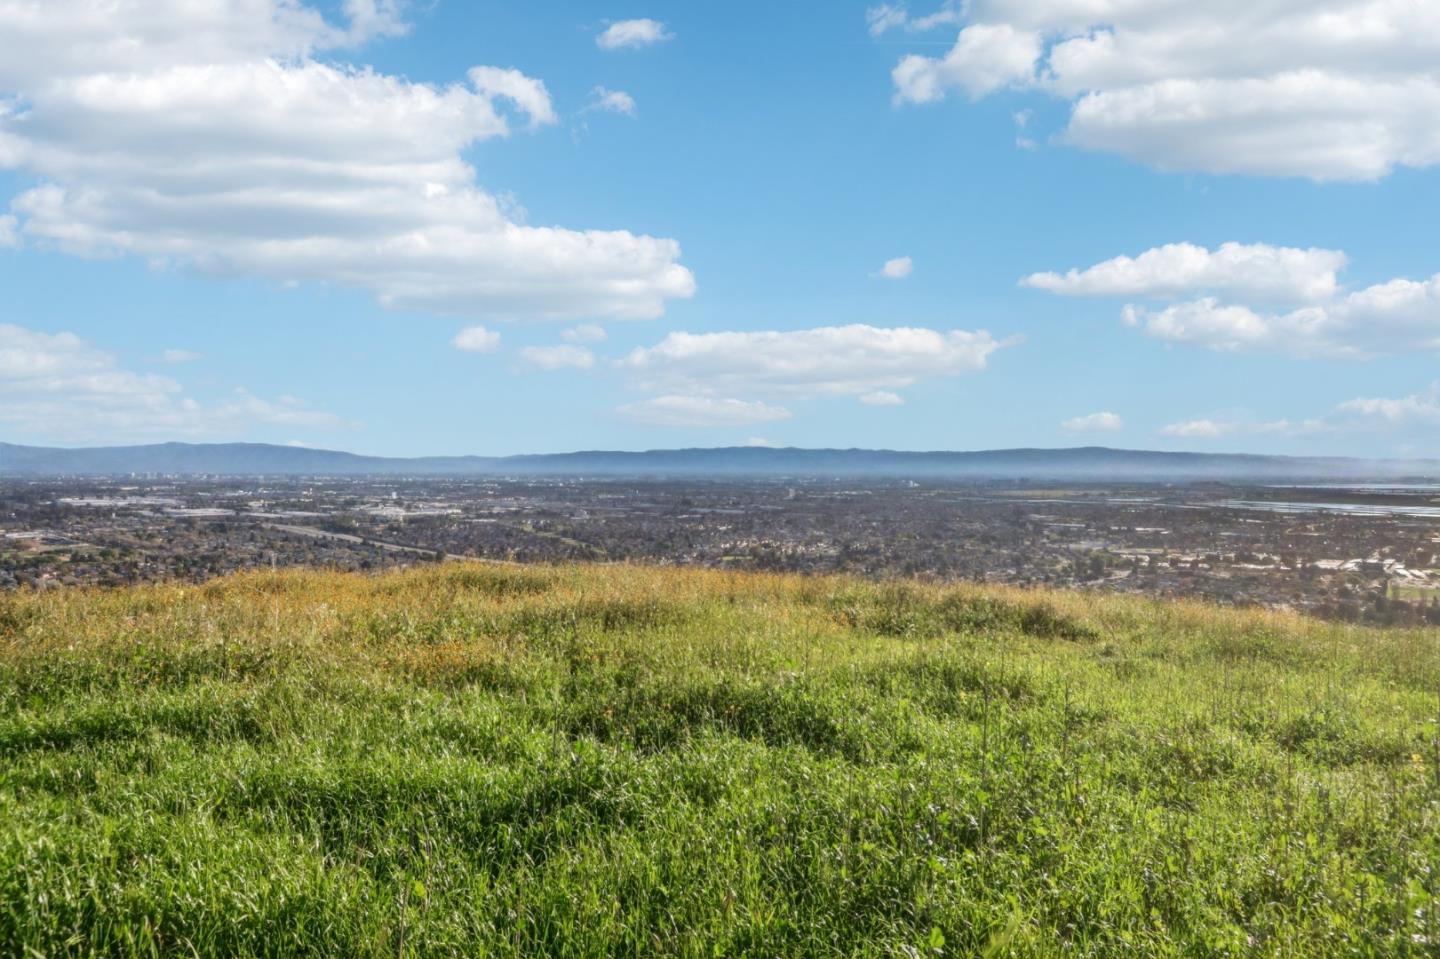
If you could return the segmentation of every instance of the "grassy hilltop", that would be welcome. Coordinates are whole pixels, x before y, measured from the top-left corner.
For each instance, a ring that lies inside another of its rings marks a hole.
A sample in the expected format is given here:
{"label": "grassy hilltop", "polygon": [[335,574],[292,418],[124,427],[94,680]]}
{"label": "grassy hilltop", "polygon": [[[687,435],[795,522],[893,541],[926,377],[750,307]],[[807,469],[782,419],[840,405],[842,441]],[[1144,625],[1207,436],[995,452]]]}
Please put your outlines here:
{"label": "grassy hilltop", "polygon": [[0,955],[1010,956],[1440,956],[1440,640],[1434,632],[1380,632],[1277,615],[1094,596],[625,567],[519,568],[457,564],[374,578],[317,572],[237,576],[202,586],[0,595]]}

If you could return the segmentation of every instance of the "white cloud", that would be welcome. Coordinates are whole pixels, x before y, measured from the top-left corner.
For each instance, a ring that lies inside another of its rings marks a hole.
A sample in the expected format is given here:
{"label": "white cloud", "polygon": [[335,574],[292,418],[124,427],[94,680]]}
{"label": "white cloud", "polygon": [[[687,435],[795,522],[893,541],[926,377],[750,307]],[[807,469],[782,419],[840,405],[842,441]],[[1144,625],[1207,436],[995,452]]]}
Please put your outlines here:
{"label": "white cloud", "polygon": [[633,117],[637,114],[637,104],[631,95],[622,91],[611,90],[603,86],[596,86],[592,92],[591,104],[586,108],[586,112],[596,111],[617,113]]}
{"label": "white cloud", "polygon": [[233,0],[229,2],[179,2],[175,0],[44,0],[0,0],[0,39],[6,55],[0,58],[0,87],[18,89],[36,81],[157,70],[182,64],[258,61],[271,57],[290,60],[349,45],[356,40],[345,29],[330,26],[314,8],[289,0]]}
{"label": "white cloud", "polygon": [[594,324],[582,324],[561,332],[562,339],[569,343],[578,344],[590,344],[604,342],[608,335],[604,328]]}
{"label": "white cloud", "polygon": [[521,359],[530,366],[546,371],[554,371],[564,369],[591,369],[595,363],[594,353],[584,347],[566,344],[550,346],[522,348],[519,352]]}
{"label": "white cloud", "polygon": [[19,432],[54,440],[114,442],[174,435],[230,437],[243,435],[256,425],[277,425],[330,430],[348,425],[335,415],[312,409],[291,396],[268,401],[238,388],[221,402],[205,405],[186,395],[180,384],[167,377],[122,369],[116,357],[69,333],[47,334],[8,324],[0,324],[0,423]]}
{"label": "white cloud", "polygon": [[757,448],[778,448],[778,444],[768,439],[760,437],[749,437],[746,441],[744,445],[748,447]]}
{"label": "white cloud", "polygon": [[497,98],[511,101],[530,118],[531,128],[555,123],[557,119],[546,87],[543,82],[525,75],[518,70],[482,66],[473,68],[467,73],[472,86],[481,97],[492,101]]}
{"label": "white cloud", "polygon": [[673,34],[669,32],[663,23],[652,19],[633,19],[614,22],[596,37],[596,44],[603,50],[635,49],[653,45],[673,39]]}
{"label": "white cloud", "polygon": [[1063,295],[1109,297],[1169,297],[1205,294],[1283,302],[1317,302],[1334,296],[1340,289],[1336,274],[1348,263],[1344,252],[1322,249],[1301,249],[1229,242],[1212,251],[1192,243],[1174,243],[1148,250],[1135,257],[1119,256],[1083,270],[1073,269],[1064,274],[1052,272],[1035,273],[1021,281],[1023,285]]}
{"label": "white cloud", "polygon": [[1164,0],[970,0],[956,44],[942,57],[908,56],[893,71],[898,101],[936,101],[955,88],[977,98],[1006,87],[1045,92],[1072,104],[1065,140],[1085,148],[1116,153],[1164,170],[1298,176],[1321,180],[1373,180],[1401,167],[1423,168],[1440,163],[1440,131],[1432,120],[1440,109],[1440,5],[1418,0],[1210,0],[1201,4]]}
{"label": "white cloud", "polygon": [[896,393],[888,391],[875,391],[863,394],[858,398],[862,404],[880,407],[904,405],[905,401],[903,397]]}
{"label": "white cloud", "polygon": [[502,337],[500,333],[479,325],[463,328],[452,340],[452,344],[456,349],[464,352],[483,353],[490,353],[499,349]]}
{"label": "white cloud", "polygon": [[867,9],[865,15],[868,31],[872,37],[879,37],[892,29],[903,28],[909,21],[907,8],[902,4],[884,3]]}
{"label": "white cloud", "polygon": [[161,354],[161,358],[164,363],[171,364],[182,364],[197,361],[202,358],[200,353],[183,349],[167,349]]}
{"label": "white cloud", "polygon": [[1163,436],[1185,439],[1214,439],[1232,436],[1267,436],[1300,437],[1358,434],[1370,437],[1382,433],[1412,437],[1418,442],[1433,442],[1436,429],[1440,427],[1440,381],[1418,392],[1394,397],[1361,397],[1339,403],[1327,414],[1298,421],[1261,419],[1244,410],[1224,412],[1168,425],[1159,431]]}
{"label": "white cloud", "polygon": [[898,102],[926,103],[943,99],[947,89],[957,87],[966,91],[972,99],[978,99],[1004,87],[1029,83],[1033,79],[1042,48],[1041,37],[1003,24],[974,24],[962,30],[956,44],[944,58],[910,55],[901,60],[892,73]]}
{"label": "white cloud", "polygon": [[1159,432],[1165,436],[1180,438],[1218,438],[1234,431],[1233,424],[1204,419],[1199,419],[1166,425]]}
{"label": "white cloud", "polygon": [[674,428],[730,428],[791,419],[793,414],[787,409],[758,402],[749,402],[736,399],[672,394],[653,398],[619,407],[619,412],[626,417],[646,425]]}
{"label": "white cloud", "polygon": [[1123,314],[1126,324],[1142,328],[1149,336],[1175,343],[1187,343],[1225,352],[1282,352],[1296,355],[1359,359],[1389,354],[1440,350],[1440,273],[1426,281],[1394,280],[1373,286],[1325,303],[1279,312],[1263,312],[1244,306],[1224,304],[1210,297],[1157,310],[1128,305]]}
{"label": "white cloud", "polygon": [[[1396,279],[1356,291],[1347,291],[1337,277],[1349,260],[1342,251],[1228,243],[1213,251],[1186,242],[1151,249],[1135,257],[1120,256],[1083,270],[1038,273],[1022,279],[1021,284],[1063,295],[1160,299],[1189,298],[1169,305],[1127,304],[1122,311],[1123,322],[1161,340],[1227,352],[1278,352],[1301,356],[1361,359],[1384,354],[1440,350],[1440,273],[1427,280]],[[1230,299],[1265,302],[1266,307],[1234,302]]]}
{"label": "white cloud", "polygon": [[41,8],[29,0],[0,0],[0,169],[14,169],[40,181],[11,203],[25,238],[81,256],[127,254],[218,274],[259,276],[284,283],[310,281],[367,289],[386,307],[476,316],[551,317],[559,316],[656,317],[668,300],[693,295],[694,278],[680,263],[677,242],[625,232],[530,226],[518,220],[511,206],[481,189],[463,155],[475,143],[508,136],[516,119],[531,128],[556,122],[544,84],[516,70],[482,66],[469,71],[465,83],[437,86],[312,58],[344,47],[397,21],[399,5],[387,2],[349,2],[350,25],[336,29],[300,0],[51,0]]}
{"label": "white cloud", "polygon": [[1070,142],[1089,149],[1120,153],[1162,170],[1305,177],[1318,181],[1367,181],[1382,178],[1399,166],[1422,168],[1440,163],[1440,138],[1426,120],[1440,111],[1440,78],[1416,76],[1384,81],[1306,71],[1254,79],[1167,80],[1140,88],[1089,94],[1076,103],[1067,137]]}
{"label": "white cloud", "polygon": [[343,8],[350,22],[347,34],[351,43],[363,43],[373,38],[403,36],[410,30],[404,18],[404,9],[410,0],[345,0]]}
{"label": "white cloud", "polygon": [[20,242],[17,218],[11,215],[0,215],[0,249],[18,247]]}
{"label": "white cloud", "polygon": [[1222,352],[1285,352],[1303,355],[1347,355],[1347,350],[1338,344],[1330,334],[1328,318],[1323,310],[1311,308],[1287,314],[1263,315],[1246,306],[1222,304],[1212,297],[1155,310],[1131,305],[1124,308],[1123,319],[1126,325],[1143,328],[1148,336],[1174,343],[1191,344]]}
{"label": "white cloud", "polygon": [[879,37],[892,30],[901,29],[911,33],[927,32],[941,26],[956,25],[964,21],[957,2],[948,2],[934,13],[920,17],[910,16],[907,4],[887,2],[867,9],[865,15],[868,31],[872,37]]}
{"label": "white cloud", "polygon": [[904,256],[886,261],[877,275],[885,279],[898,280],[908,278],[913,272],[914,266],[912,258],[908,256]]}
{"label": "white cloud", "polygon": [[1392,426],[1440,426],[1440,383],[1435,383],[1423,392],[1395,398],[1357,398],[1341,404],[1337,407],[1337,413],[1369,421],[1372,425],[1376,422]]}
{"label": "white cloud", "polygon": [[940,331],[918,328],[879,328],[860,324],[784,332],[672,333],[654,347],[636,349],[619,364],[635,375],[646,389],[698,395],[855,395],[904,388],[926,378],[984,371],[991,353],[1011,343],[998,341],[986,331]]}
{"label": "white cloud", "polygon": [[1299,436],[1330,431],[1333,427],[1323,419],[1312,419],[1296,422],[1285,420],[1266,421],[1258,420],[1247,414],[1240,413],[1221,417],[1202,418],[1170,424],[1160,429],[1160,435],[1174,438],[1195,439],[1213,439],[1236,435],[1258,436],[1263,435]]}
{"label": "white cloud", "polygon": [[1123,419],[1117,414],[1107,411],[1076,417],[1065,421],[1061,426],[1066,432],[1075,433],[1104,432],[1120,432],[1124,427]]}

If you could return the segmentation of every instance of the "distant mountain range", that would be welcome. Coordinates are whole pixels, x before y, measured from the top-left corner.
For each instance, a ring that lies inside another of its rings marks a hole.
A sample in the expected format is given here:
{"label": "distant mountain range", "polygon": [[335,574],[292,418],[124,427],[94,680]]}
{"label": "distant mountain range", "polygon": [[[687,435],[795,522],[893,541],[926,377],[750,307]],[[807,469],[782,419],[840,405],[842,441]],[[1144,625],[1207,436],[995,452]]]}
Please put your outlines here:
{"label": "distant mountain range", "polygon": [[949,452],[744,447],[633,452],[598,451],[503,457],[384,458],[334,451],[262,444],[166,444],[74,449],[34,447],[0,443],[0,475],[109,476],[128,474],[346,476],[486,476],[867,477],[987,479],[1157,480],[1310,479],[1384,480],[1440,477],[1440,460],[1373,460],[1121,450],[1100,447]]}

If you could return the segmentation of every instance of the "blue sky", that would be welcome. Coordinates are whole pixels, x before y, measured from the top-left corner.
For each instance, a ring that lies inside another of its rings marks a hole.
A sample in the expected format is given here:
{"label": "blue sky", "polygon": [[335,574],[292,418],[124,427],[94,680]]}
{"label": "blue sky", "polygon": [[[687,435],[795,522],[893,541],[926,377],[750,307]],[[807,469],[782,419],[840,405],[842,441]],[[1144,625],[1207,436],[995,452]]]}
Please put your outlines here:
{"label": "blue sky", "polygon": [[289,442],[395,455],[746,444],[944,449],[1081,445],[1381,456],[1434,455],[1440,408],[1434,367],[1440,324],[1440,256],[1434,242],[1440,138],[1440,14],[1387,0],[1224,1],[1179,13],[1160,0],[1133,0],[1095,23],[1078,0],[974,0],[969,5],[424,2],[57,0],[28,17],[22,0],[0,1],[0,439],[58,445],[180,440]]}

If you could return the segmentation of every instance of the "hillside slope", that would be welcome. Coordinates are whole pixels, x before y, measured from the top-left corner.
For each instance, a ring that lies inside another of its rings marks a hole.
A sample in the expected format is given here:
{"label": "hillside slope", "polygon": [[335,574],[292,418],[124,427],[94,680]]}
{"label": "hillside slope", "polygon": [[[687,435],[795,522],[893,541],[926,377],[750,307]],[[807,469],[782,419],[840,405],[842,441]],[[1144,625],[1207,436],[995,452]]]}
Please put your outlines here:
{"label": "hillside slope", "polygon": [[239,576],[204,586],[0,595],[0,954],[21,955],[1056,955],[1416,955],[1440,952],[1436,862],[1440,864],[1440,645],[1434,632],[1375,632],[1283,616],[1101,597],[628,567],[527,568],[457,564],[374,578],[315,572]]}

